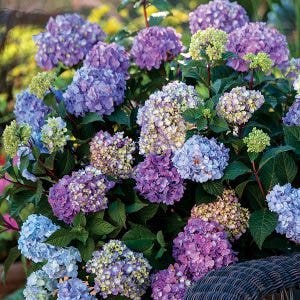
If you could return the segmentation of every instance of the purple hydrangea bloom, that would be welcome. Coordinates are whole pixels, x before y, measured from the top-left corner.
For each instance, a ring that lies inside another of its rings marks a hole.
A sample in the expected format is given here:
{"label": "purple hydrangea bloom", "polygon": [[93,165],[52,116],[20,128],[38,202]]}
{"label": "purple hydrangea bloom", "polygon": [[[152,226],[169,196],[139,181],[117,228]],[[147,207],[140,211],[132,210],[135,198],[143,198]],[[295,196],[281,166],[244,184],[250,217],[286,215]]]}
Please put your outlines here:
{"label": "purple hydrangea bloom", "polygon": [[107,44],[103,42],[98,42],[88,53],[84,61],[84,66],[97,68],[100,69],[110,69],[114,72],[123,73],[127,78],[128,74],[128,69],[130,65],[129,55],[126,51],[124,47],[115,43]]}
{"label": "purple hydrangea bloom", "polygon": [[74,76],[73,81],[63,95],[68,112],[77,116],[83,116],[89,112],[96,112],[101,115],[109,115],[114,111],[114,107],[120,104],[124,101],[124,94],[126,87],[125,75],[121,73],[115,73],[109,69],[100,69],[83,67],[77,71]]}
{"label": "purple hydrangea bloom", "polygon": [[184,299],[185,291],[186,293],[187,288],[191,286],[192,282],[188,277],[186,273],[186,266],[175,263],[174,265],[169,265],[168,269],[162,270],[152,276],[151,281],[152,295],[151,295],[154,300],[180,300]]}
{"label": "purple hydrangea bloom", "polygon": [[52,221],[46,217],[41,215],[31,214],[23,224],[20,232],[20,236],[18,242],[18,247],[22,254],[27,258],[35,262],[41,262],[48,259],[57,251],[56,247],[46,243],[45,242],[54,232],[60,228],[60,227],[52,223]]}
{"label": "purple hydrangea bloom", "polygon": [[233,263],[237,260],[236,255],[233,251],[223,227],[214,221],[204,221],[198,218],[191,218],[188,222],[184,229],[173,242],[173,256],[177,263],[184,265],[194,281],[198,280],[211,271]]}
{"label": "purple hydrangea bloom", "polygon": [[248,23],[249,19],[246,12],[244,8],[236,2],[231,2],[227,0],[214,0],[206,4],[201,4],[195,11],[191,12],[189,16],[190,22],[190,29],[193,34],[199,30],[203,30],[211,27],[222,30],[228,33]]}
{"label": "purple hydrangea bloom", "polygon": [[16,101],[14,111],[17,123],[20,124],[26,123],[30,125],[33,131],[39,131],[44,124],[46,115],[50,113],[51,109],[43,103],[43,101],[27,91],[27,89],[16,95]]}
{"label": "purple hydrangea bloom", "polygon": [[59,15],[54,18],[50,18],[46,26],[46,30],[34,37],[35,42],[38,47],[38,51],[36,55],[36,60],[39,66],[45,70],[49,70],[55,67],[60,62],[69,67],[76,65],[82,60],[95,43],[104,40],[105,34],[97,24],[87,22],[79,14],[67,14],[63,15]]}
{"label": "purple hydrangea bloom", "polygon": [[285,234],[287,238],[297,243],[300,243],[300,188],[297,189],[292,187],[289,183],[282,186],[276,184],[266,197],[268,204],[270,210],[278,214],[278,223],[276,229],[277,232],[281,234]]}
{"label": "purple hydrangea bloom", "polygon": [[229,149],[226,148],[223,143],[218,143],[215,138],[209,139],[199,135],[195,135],[186,141],[182,148],[176,150],[172,160],[182,178],[191,180],[202,183],[211,180],[221,179],[224,173],[224,170],[228,164],[229,156]]}
{"label": "purple hydrangea bloom", "polygon": [[136,188],[140,193],[144,197],[151,202],[156,203],[163,203],[168,205],[172,205],[183,197],[184,191],[184,187],[183,180],[180,176],[177,170],[174,166],[171,159],[172,154],[171,151],[167,151],[165,154],[161,155],[149,154],[143,162],[139,163],[135,171]]}
{"label": "purple hydrangea bloom", "polygon": [[183,47],[181,41],[181,35],[176,32],[172,27],[168,27],[152,26],[154,27],[149,27],[142,30],[138,33],[134,40],[131,52],[136,64],[142,69],[150,70],[153,68],[159,69],[159,68],[163,62],[172,60],[175,57],[180,53]]}
{"label": "purple hydrangea bloom", "polygon": [[249,66],[249,62],[244,60],[244,56],[249,53],[258,54],[259,52],[263,52],[269,55],[275,66],[282,67],[288,62],[289,56],[288,43],[287,45],[286,37],[280,33],[277,29],[273,28],[262,22],[257,22],[253,23],[249,23],[241,27],[236,29],[229,34],[228,39],[227,50],[236,54],[240,57],[238,58],[233,58],[228,61],[229,65],[236,70],[243,72],[248,71]]}
{"label": "purple hydrangea bloom", "polygon": [[88,287],[83,281],[77,278],[72,278],[58,284],[58,292],[57,299],[60,300],[91,300],[96,299],[94,296],[90,295]]}
{"label": "purple hydrangea bloom", "polygon": [[296,100],[289,109],[289,110],[284,118],[283,116],[283,121],[284,125],[289,126],[300,126],[300,96],[299,96],[295,98],[297,99]]}
{"label": "purple hydrangea bloom", "polygon": [[295,82],[296,80],[300,75],[300,58],[293,58],[289,61],[288,61],[284,67],[284,71],[283,69],[284,74],[291,82]]}
{"label": "purple hydrangea bloom", "polygon": [[52,208],[54,214],[58,219],[63,221],[68,224],[70,224],[76,215],[80,210],[79,206],[75,208],[72,204],[70,200],[70,193],[68,188],[72,179],[70,176],[66,175],[58,181],[55,185],[50,188],[48,200]]}

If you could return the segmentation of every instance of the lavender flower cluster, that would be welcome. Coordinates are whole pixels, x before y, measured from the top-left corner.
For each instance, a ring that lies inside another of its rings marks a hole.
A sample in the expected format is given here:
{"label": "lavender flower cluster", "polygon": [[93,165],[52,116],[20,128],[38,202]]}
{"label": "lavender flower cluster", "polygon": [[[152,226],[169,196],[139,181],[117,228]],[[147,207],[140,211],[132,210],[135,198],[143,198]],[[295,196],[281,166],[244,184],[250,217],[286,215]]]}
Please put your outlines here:
{"label": "lavender flower cluster", "polygon": [[50,18],[46,26],[46,30],[34,37],[35,42],[38,47],[38,51],[36,55],[36,60],[39,66],[45,70],[49,70],[57,66],[60,62],[69,67],[71,67],[79,63],[93,46],[96,42],[104,40],[105,34],[97,24],[93,24],[86,21],[78,14],[66,14],[64,15],[60,15],[55,18]]}
{"label": "lavender flower cluster", "polygon": [[190,22],[190,29],[193,34],[200,30],[204,30],[210,27],[222,30],[229,33],[235,29],[239,28],[248,23],[249,19],[245,10],[242,6],[235,2],[231,2],[227,0],[214,0],[206,4],[201,4],[195,11],[191,12],[189,16]]}
{"label": "lavender flower cluster", "polygon": [[121,241],[115,240],[110,240],[109,242],[103,245],[102,249],[93,253],[93,258],[86,263],[86,271],[95,275],[95,289],[104,299],[111,295],[117,296],[116,295],[128,297],[129,299],[140,300],[145,293],[149,285],[149,274],[151,267],[147,260],[143,256],[143,254],[134,252],[129,249]]}
{"label": "lavender flower cluster", "polygon": [[174,156],[172,160],[179,173],[182,178],[191,180],[202,183],[211,180],[216,180],[222,178],[224,170],[228,164],[229,156],[229,150],[222,143],[218,143],[215,138],[208,139],[208,138],[198,135],[194,135],[189,139],[187,140],[181,148],[175,151]]}
{"label": "lavender flower cluster", "polygon": [[260,52],[263,52],[269,55],[275,66],[282,67],[288,62],[289,56],[288,43],[287,45],[286,37],[280,33],[275,28],[269,27],[266,23],[258,22],[256,23],[249,23],[236,29],[229,34],[228,39],[227,50],[236,54],[240,57],[238,58],[231,58],[228,63],[231,67],[238,71],[244,72],[248,70],[249,65],[247,61],[244,60],[244,56],[249,53],[256,54]]}
{"label": "lavender flower cluster", "polygon": [[300,189],[293,188],[290,183],[281,186],[276,184],[273,188],[269,193],[266,198],[270,210],[278,214],[278,223],[276,229],[277,232],[281,234],[285,234],[287,238],[300,244],[300,222],[299,218],[300,212]]}
{"label": "lavender flower cluster", "polygon": [[87,166],[86,168],[72,173],[72,177],[67,175],[60,179],[58,183],[49,189],[49,196],[48,200],[52,208],[54,215],[56,215],[59,220],[63,220],[65,223],[70,224],[77,213],[81,211],[85,213],[97,212],[106,208],[108,200],[105,194],[114,186],[114,182],[110,181],[98,170],[91,166]]}
{"label": "lavender flower cluster", "polygon": [[183,180],[180,176],[177,170],[174,166],[171,159],[172,155],[171,151],[167,151],[165,154],[161,155],[149,154],[143,162],[139,163],[135,171],[136,188],[142,196],[151,202],[156,203],[163,203],[169,205],[173,205],[175,201],[179,201],[183,197],[185,186],[184,188]]}
{"label": "lavender flower cluster", "polygon": [[284,125],[289,126],[300,126],[300,95],[297,96],[295,101],[289,109],[289,110],[285,116],[283,117],[283,121]]}
{"label": "lavender flower cluster", "polygon": [[134,59],[135,63],[142,69],[150,70],[154,68],[159,69],[159,68],[163,62],[170,61],[176,57],[181,51],[183,47],[181,40],[181,35],[177,33],[174,29],[170,27],[165,27],[154,26],[143,29],[139,32],[133,41],[133,45],[131,50],[131,54]]}
{"label": "lavender flower cluster", "polygon": [[77,70],[74,76],[73,81],[68,87],[66,91],[63,95],[66,106],[68,112],[77,116],[83,116],[89,112],[96,112],[100,115],[110,115],[114,110],[115,106],[120,105],[124,100],[124,95],[126,84],[124,74],[114,72],[109,69],[99,69],[88,67],[82,67],[81,69]]}

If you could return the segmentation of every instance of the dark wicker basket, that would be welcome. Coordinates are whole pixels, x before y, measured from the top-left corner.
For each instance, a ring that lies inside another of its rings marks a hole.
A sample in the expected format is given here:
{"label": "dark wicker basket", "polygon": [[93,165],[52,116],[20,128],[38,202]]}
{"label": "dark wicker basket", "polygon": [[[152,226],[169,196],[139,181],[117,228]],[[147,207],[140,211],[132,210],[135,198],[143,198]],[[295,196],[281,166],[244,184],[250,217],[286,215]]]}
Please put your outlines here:
{"label": "dark wicker basket", "polygon": [[300,254],[297,253],[290,256],[278,256],[265,259],[256,260],[235,264],[209,273],[188,290],[184,300],[238,300],[279,299],[283,300],[288,299],[300,300],[300,297],[294,289],[300,285]]}

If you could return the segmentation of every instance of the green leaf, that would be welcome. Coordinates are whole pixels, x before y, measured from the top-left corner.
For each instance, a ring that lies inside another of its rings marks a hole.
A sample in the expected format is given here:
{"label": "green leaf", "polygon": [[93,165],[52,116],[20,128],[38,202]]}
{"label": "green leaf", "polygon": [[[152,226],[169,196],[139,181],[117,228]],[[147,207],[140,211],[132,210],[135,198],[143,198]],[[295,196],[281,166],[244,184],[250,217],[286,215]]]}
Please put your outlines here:
{"label": "green leaf", "polygon": [[210,122],[209,126],[212,131],[216,133],[219,133],[228,131],[229,129],[227,122],[225,120],[218,117],[215,118],[211,121],[213,122]]}
{"label": "green leaf", "polygon": [[125,204],[123,203],[119,200],[110,203],[108,210],[108,213],[111,219],[117,223],[118,225],[125,226],[126,218]]}
{"label": "green leaf", "polygon": [[69,174],[74,169],[75,165],[75,159],[70,150],[66,150],[61,154],[60,154],[57,160],[59,163],[57,164],[57,168],[61,176],[63,176]]}
{"label": "green leaf", "polygon": [[169,11],[162,11],[160,12],[151,14],[151,16],[149,18],[149,25],[152,26],[156,26],[160,25],[163,20],[170,15],[171,15]]}
{"label": "green leaf", "polygon": [[18,248],[19,247],[14,247],[12,248],[11,248],[7,257],[4,263],[3,270],[3,271],[1,275],[2,281],[5,282],[7,273],[12,264],[16,261],[21,254]]}
{"label": "green leaf", "polygon": [[53,153],[45,159],[44,163],[45,167],[51,170],[53,170],[54,167],[54,163],[56,154],[55,152]]}
{"label": "green leaf", "polygon": [[233,180],[237,178],[237,177],[246,173],[251,172],[251,170],[243,163],[239,161],[235,161],[231,163],[230,163],[226,169],[223,178],[225,180]]}
{"label": "green leaf", "polygon": [[110,121],[115,122],[118,124],[122,125],[126,125],[126,126],[130,127],[130,118],[129,114],[128,114],[120,108],[117,108],[114,113],[111,114],[108,118]]}
{"label": "green leaf", "polygon": [[83,118],[81,124],[89,124],[95,122],[104,122],[103,118],[97,113],[93,112],[91,113],[87,113]]}
{"label": "green leaf", "polygon": [[88,238],[86,242],[87,243],[80,243],[78,246],[78,248],[80,252],[82,258],[85,262],[89,260],[92,256],[92,254],[95,249],[95,243],[93,239],[92,238]]}
{"label": "green leaf", "polygon": [[86,219],[85,215],[81,212],[77,214],[73,220],[73,222],[72,222],[75,227],[78,226],[80,226],[85,227],[86,225]]}
{"label": "green leaf", "polygon": [[241,183],[235,188],[235,192],[236,192],[239,198],[241,198],[246,187],[249,182],[251,182],[251,180],[246,180],[248,181],[245,181]]}
{"label": "green leaf", "polygon": [[143,202],[135,195],[135,201],[134,203],[127,206],[126,207],[126,213],[130,214],[136,212],[137,212],[143,208],[149,205]]}
{"label": "green leaf", "polygon": [[278,146],[280,147],[272,148],[271,148],[264,153],[260,161],[259,168],[260,169],[271,159],[275,157],[279,154],[283,152],[285,152],[289,151],[294,150],[294,148],[290,146]]}
{"label": "green leaf", "polygon": [[167,11],[171,9],[171,6],[167,0],[151,0],[151,4],[157,8],[161,11]]}
{"label": "green leaf", "polygon": [[217,196],[222,194],[224,189],[222,182],[219,180],[217,181],[209,181],[202,184],[203,189],[208,193],[212,195],[216,195]]}
{"label": "green leaf", "polygon": [[69,229],[61,228],[53,233],[47,240],[47,243],[59,247],[64,247],[69,245],[72,240],[77,239],[77,233],[70,230]]}
{"label": "green leaf", "polygon": [[249,227],[251,234],[259,248],[261,249],[264,241],[274,230],[276,227],[278,218],[277,214],[269,211],[270,210],[265,209],[261,209],[261,210],[256,211],[251,214],[249,222]]}
{"label": "green leaf", "polygon": [[290,146],[294,147],[295,151],[299,156],[300,154],[300,126],[283,126],[284,134],[285,143]]}
{"label": "green leaf", "polygon": [[44,98],[44,100],[43,100],[46,105],[51,108],[55,110],[56,110],[57,106],[57,102],[55,96],[54,97],[53,93],[48,93]]}
{"label": "green leaf", "polygon": [[108,222],[101,219],[96,219],[91,223],[90,228],[91,232],[97,235],[106,235],[112,233],[116,228],[115,226],[109,223]]}
{"label": "green leaf", "polygon": [[197,120],[196,123],[197,128],[199,131],[203,130],[207,128],[207,120],[205,118],[201,118]]}
{"label": "green leaf", "polygon": [[157,233],[156,237],[158,242],[163,249],[166,245],[164,238],[163,232],[161,230],[158,232]]}
{"label": "green leaf", "polygon": [[147,221],[153,218],[157,211],[159,207],[159,205],[157,204],[149,204],[149,205],[145,207],[136,213],[137,216],[145,225]]}
{"label": "green leaf", "polygon": [[136,2],[136,0],[122,0],[118,8],[118,12],[119,11],[125,8],[127,5],[132,4]]}

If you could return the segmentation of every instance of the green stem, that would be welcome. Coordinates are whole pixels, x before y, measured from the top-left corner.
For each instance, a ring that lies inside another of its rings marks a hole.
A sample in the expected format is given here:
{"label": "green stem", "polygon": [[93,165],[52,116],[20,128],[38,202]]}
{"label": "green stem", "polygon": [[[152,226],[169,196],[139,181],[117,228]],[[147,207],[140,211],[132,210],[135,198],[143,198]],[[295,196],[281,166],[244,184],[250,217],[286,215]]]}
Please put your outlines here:
{"label": "green stem", "polygon": [[256,162],[252,161],[252,168],[257,182],[260,190],[263,197],[264,198],[265,198],[265,194],[262,184],[258,175],[258,171],[256,169],[255,163]]}

